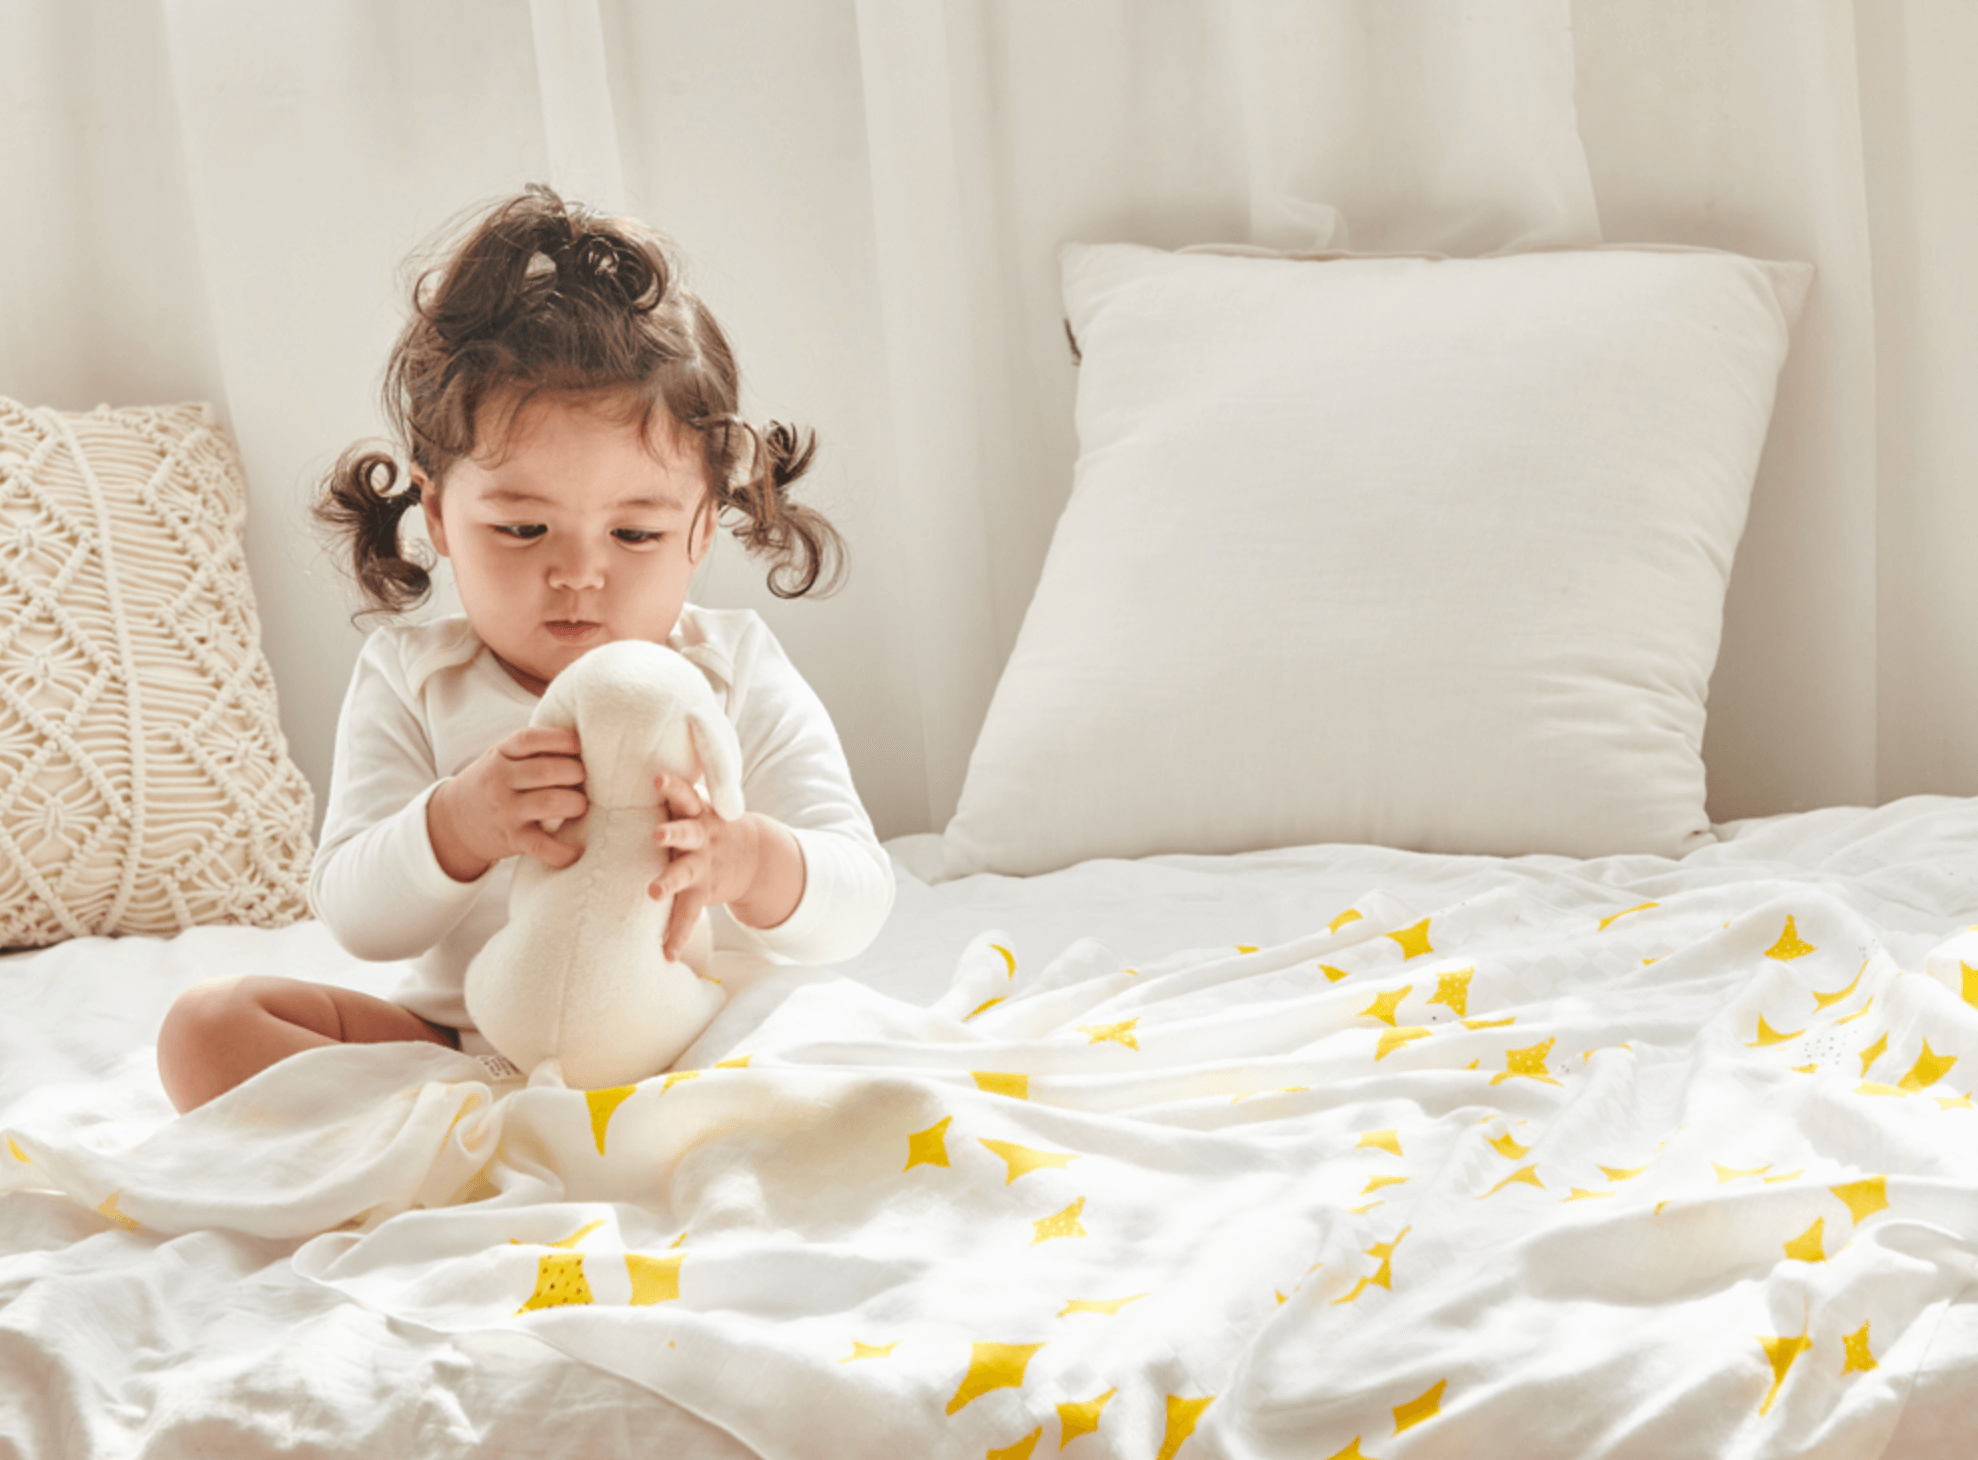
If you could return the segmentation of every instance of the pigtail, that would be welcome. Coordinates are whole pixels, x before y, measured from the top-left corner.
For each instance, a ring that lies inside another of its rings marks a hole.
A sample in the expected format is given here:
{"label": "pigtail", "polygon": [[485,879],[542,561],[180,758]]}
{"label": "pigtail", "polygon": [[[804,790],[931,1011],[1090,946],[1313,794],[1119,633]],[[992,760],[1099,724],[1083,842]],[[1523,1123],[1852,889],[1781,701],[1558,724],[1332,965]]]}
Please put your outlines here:
{"label": "pigtail", "polygon": [[342,541],[346,566],[362,590],[366,605],[358,615],[403,613],[422,604],[430,592],[432,560],[406,556],[400,541],[400,520],[421,498],[418,484],[403,475],[394,457],[374,448],[355,447],[345,452],[325,478],[313,510],[317,520]]}
{"label": "pigtail", "polygon": [[731,529],[748,551],[773,560],[767,583],[775,597],[791,599],[816,591],[825,597],[841,586],[846,558],[841,536],[820,511],[789,501],[789,487],[811,467],[817,446],[813,432],[775,421],[760,429],[739,421],[725,423],[725,430],[746,437],[749,468],[739,481],[718,493],[722,506],[743,516]]}

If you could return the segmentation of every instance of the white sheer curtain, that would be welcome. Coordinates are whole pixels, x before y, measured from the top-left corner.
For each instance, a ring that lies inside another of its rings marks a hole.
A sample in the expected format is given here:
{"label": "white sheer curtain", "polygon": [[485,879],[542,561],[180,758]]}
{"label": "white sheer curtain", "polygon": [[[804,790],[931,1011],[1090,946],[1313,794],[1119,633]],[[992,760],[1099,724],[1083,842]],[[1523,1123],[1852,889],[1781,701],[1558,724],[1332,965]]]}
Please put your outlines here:
{"label": "white sheer curtain", "polygon": [[249,547],[292,749],[321,789],[343,681],[358,644],[345,591],[307,525],[308,487],[345,443],[375,430],[375,384],[396,324],[402,259],[450,216],[532,179],[647,217],[669,231],[740,349],[755,411],[816,425],[826,446],[810,490],[850,537],[854,577],[837,599],[781,605],[731,544],[700,585],[704,601],[760,607],[830,705],[882,833],[938,828],[953,808],[971,745],[1071,483],[1073,368],[1060,322],[1054,250],[1065,239],[1475,252],[1603,242],[1692,242],[1817,263],[1821,279],[1799,331],[1733,584],[1706,749],[1718,817],[1977,787],[1978,598],[1964,589],[1960,544],[1978,542],[1978,433],[1960,404],[1978,375],[1968,178],[1978,111],[1955,65],[1978,41],[1978,12],[1920,0],[1511,0],[1465,8],[1424,0],[597,0],[4,0],[0,14],[0,394],[66,407],[200,397],[221,403],[254,483]]}

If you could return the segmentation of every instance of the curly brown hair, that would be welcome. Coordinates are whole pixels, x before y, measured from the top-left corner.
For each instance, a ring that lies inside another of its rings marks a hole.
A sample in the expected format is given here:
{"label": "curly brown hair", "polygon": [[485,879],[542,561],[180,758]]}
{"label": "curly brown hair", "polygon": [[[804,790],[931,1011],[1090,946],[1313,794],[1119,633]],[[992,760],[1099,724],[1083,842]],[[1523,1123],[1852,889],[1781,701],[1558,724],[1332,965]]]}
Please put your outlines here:
{"label": "curly brown hair", "polygon": [[389,356],[382,402],[399,451],[364,442],[345,451],[321,484],[314,514],[338,536],[367,605],[359,614],[405,612],[426,600],[433,561],[407,555],[400,540],[400,520],[420,499],[419,477],[438,486],[458,459],[501,440],[525,405],[544,393],[618,398],[644,431],[657,418],[698,438],[709,494],[701,508],[729,516],[728,527],[750,552],[771,559],[770,590],[784,599],[832,591],[843,577],[845,551],[839,534],[818,511],[789,501],[789,486],[810,467],[816,450],[812,432],[774,421],[757,428],[739,416],[739,375],[730,342],[703,302],[680,283],[659,234],[634,220],[605,216],[535,184],[478,217],[443,261],[419,273],[412,287],[410,316]]}

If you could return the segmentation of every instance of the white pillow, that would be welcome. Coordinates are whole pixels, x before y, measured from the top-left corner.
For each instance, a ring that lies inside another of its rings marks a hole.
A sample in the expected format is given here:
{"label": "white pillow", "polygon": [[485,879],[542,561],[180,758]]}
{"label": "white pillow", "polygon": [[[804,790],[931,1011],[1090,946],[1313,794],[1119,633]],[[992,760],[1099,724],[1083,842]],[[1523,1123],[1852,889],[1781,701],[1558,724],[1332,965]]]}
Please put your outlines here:
{"label": "white pillow", "polygon": [[1789,337],[1813,269],[1706,251],[1614,248],[1465,260],[1410,257],[1304,258],[1072,245],[1062,255],[1067,316],[1081,352],[1077,476],[1017,643],[996,691],[944,844],[948,872],[1038,873],[1087,859],[1350,841],[1449,853],[1681,854],[1710,840],[1700,748],[1725,590]]}

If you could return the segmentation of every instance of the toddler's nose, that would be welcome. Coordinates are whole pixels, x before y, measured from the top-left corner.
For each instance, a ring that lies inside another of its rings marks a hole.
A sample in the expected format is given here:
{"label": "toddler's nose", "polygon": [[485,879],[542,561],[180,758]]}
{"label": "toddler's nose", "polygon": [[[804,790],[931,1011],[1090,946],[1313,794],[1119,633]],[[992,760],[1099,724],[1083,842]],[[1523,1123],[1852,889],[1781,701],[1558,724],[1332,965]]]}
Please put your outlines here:
{"label": "toddler's nose", "polygon": [[552,560],[548,574],[548,583],[551,588],[563,591],[596,590],[604,586],[605,555],[602,548],[579,542],[568,546]]}

